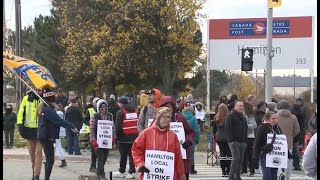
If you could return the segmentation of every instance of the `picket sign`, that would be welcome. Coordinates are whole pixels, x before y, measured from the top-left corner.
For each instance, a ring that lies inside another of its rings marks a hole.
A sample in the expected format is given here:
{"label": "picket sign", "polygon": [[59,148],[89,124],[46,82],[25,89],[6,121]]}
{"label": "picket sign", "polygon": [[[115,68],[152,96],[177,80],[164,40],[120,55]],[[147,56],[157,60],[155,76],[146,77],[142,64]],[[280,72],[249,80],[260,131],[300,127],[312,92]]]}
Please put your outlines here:
{"label": "picket sign", "polygon": [[97,124],[97,143],[99,146],[99,148],[112,149],[112,135],[113,121],[105,120],[98,120]]}
{"label": "picket sign", "polygon": [[171,122],[170,125],[170,130],[176,133],[177,136],[180,143],[180,147],[181,151],[182,159],[187,159],[186,153],[186,149],[183,148],[182,145],[185,141],[185,136],[184,127],[182,122]]}
{"label": "picket sign", "polygon": [[144,173],[143,178],[143,180],[157,180],[162,179],[169,180],[173,180],[174,176],[174,153],[170,152],[154,150],[146,150],[145,155],[145,167],[149,169],[151,171],[148,173]]}
{"label": "picket sign", "polygon": [[[287,140],[286,136],[282,134],[280,135],[279,136],[277,133],[276,138],[273,144],[273,150],[269,153],[266,154],[266,167],[275,168],[287,168],[288,154],[288,149]],[[272,133],[268,133],[267,136],[267,143],[271,143],[273,136],[273,134]]]}

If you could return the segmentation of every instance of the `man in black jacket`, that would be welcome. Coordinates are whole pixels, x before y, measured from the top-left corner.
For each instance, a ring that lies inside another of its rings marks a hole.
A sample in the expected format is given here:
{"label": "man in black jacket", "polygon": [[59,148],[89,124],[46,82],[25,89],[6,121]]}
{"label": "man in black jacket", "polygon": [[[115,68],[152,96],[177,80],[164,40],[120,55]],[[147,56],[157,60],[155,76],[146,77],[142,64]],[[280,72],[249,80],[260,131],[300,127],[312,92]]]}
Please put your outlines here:
{"label": "man in black jacket", "polygon": [[119,144],[120,160],[120,167],[118,171],[113,173],[114,177],[122,178],[125,177],[125,173],[126,166],[127,160],[127,156],[129,156],[129,173],[126,177],[128,179],[135,179],[135,175],[134,174],[136,171],[131,152],[131,150],[133,143],[138,136],[139,134],[137,127],[138,118],[138,114],[133,105],[128,102],[127,98],[120,98],[119,100],[119,104],[121,109],[117,112],[116,117],[115,127],[117,140]]}
{"label": "man in black jacket", "polygon": [[[82,127],[83,120],[81,112],[78,106],[77,101],[74,97],[70,100],[71,106],[68,108],[67,109],[65,117],[66,121],[67,121],[72,124],[78,129],[81,129]],[[67,131],[68,137],[68,154],[71,155],[72,155],[74,151],[75,155],[81,155],[79,143],[79,134],[75,134],[70,130]]]}
{"label": "man in black jacket", "polygon": [[247,125],[246,120],[243,114],[242,113],[244,110],[244,103],[240,101],[237,100],[233,103],[235,104],[234,108],[228,116],[227,116],[225,124],[225,132],[229,147],[230,147],[232,158],[231,166],[229,176],[229,180],[241,180],[240,174],[242,169],[241,165],[242,166],[244,158],[244,152],[246,148],[247,134]]}
{"label": "man in black jacket", "polygon": [[120,108],[117,104],[115,100],[115,95],[111,94],[109,99],[108,106],[108,112],[112,113],[113,115],[113,120],[115,123],[116,118],[116,114]]}

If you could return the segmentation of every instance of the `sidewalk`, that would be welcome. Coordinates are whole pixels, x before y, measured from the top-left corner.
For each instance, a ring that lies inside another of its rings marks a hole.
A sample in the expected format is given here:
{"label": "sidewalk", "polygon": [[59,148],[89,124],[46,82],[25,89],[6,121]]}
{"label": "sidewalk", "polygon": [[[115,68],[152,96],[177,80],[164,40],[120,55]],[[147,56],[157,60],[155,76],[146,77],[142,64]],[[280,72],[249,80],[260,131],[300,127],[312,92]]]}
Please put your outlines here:
{"label": "sidewalk", "polygon": [[[15,147],[11,149],[3,149],[3,159],[29,159],[29,155],[28,150],[27,148],[17,148]],[[91,151],[88,149],[81,149],[81,151],[82,155],[67,155],[69,154],[65,152],[65,157],[67,161],[88,161],[89,163],[91,156]],[[206,163],[206,153],[202,152],[195,152],[195,163],[202,163],[200,164]],[[118,150],[116,149],[109,151],[109,155],[108,160],[112,160],[119,161],[120,155]],[[59,160],[59,158],[56,154],[56,160]],[[44,158],[44,153],[43,156]]]}

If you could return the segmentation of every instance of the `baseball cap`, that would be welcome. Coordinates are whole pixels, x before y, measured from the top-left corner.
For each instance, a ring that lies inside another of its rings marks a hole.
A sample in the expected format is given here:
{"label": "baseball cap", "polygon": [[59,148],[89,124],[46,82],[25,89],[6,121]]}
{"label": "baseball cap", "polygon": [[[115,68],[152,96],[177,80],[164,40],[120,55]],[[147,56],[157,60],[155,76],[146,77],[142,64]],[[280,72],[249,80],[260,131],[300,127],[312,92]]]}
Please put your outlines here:
{"label": "baseball cap", "polygon": [[153,89],[149,90],[147,90],[146,89],[145,94],[154,94],[155,96],[155,90]]}

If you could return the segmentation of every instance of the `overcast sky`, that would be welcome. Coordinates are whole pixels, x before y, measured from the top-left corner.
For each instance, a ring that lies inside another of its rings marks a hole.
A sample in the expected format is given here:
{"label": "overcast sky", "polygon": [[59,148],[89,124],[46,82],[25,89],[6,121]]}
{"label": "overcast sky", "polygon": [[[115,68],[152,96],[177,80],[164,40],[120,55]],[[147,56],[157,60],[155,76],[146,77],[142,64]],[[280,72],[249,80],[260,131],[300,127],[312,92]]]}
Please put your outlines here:
{"label": "overcast sky", "polygon": [[[267,0],[207,0],[202,11],[201,12],[207,15],[207,18],[212,19],[244,18],[265,18],[267,15]],[[302,16],[315,16],[315,31],[316,33],[317,15],[317,0],[282,0],[282,6],[274,9],[274,17]],[[40,14],[45,15],[50,15],[51,4],[49,0],[21,0],[22,22],[22,27],[32,25],[34,18]],[[5,0],[5,17],[8,25],[10,29],[15,30],[15,21],[14,0]],[[206,43],[207,41],[207,19],[201,19],[200,22],[201,28],[203,35],[203,42]],[[294,72],[288,70],[284,71],[278,70],[274,70],[274,75],[292,74]],[[305,76],[309,74],[309,70],[296,70],[296,74]],[[315,34],[315,60],[317,56],[316,51],[316,38],[317,34]],[[316,59],[314,62],[316,68]],[[317,72],[315,67],[315,76]]]}

